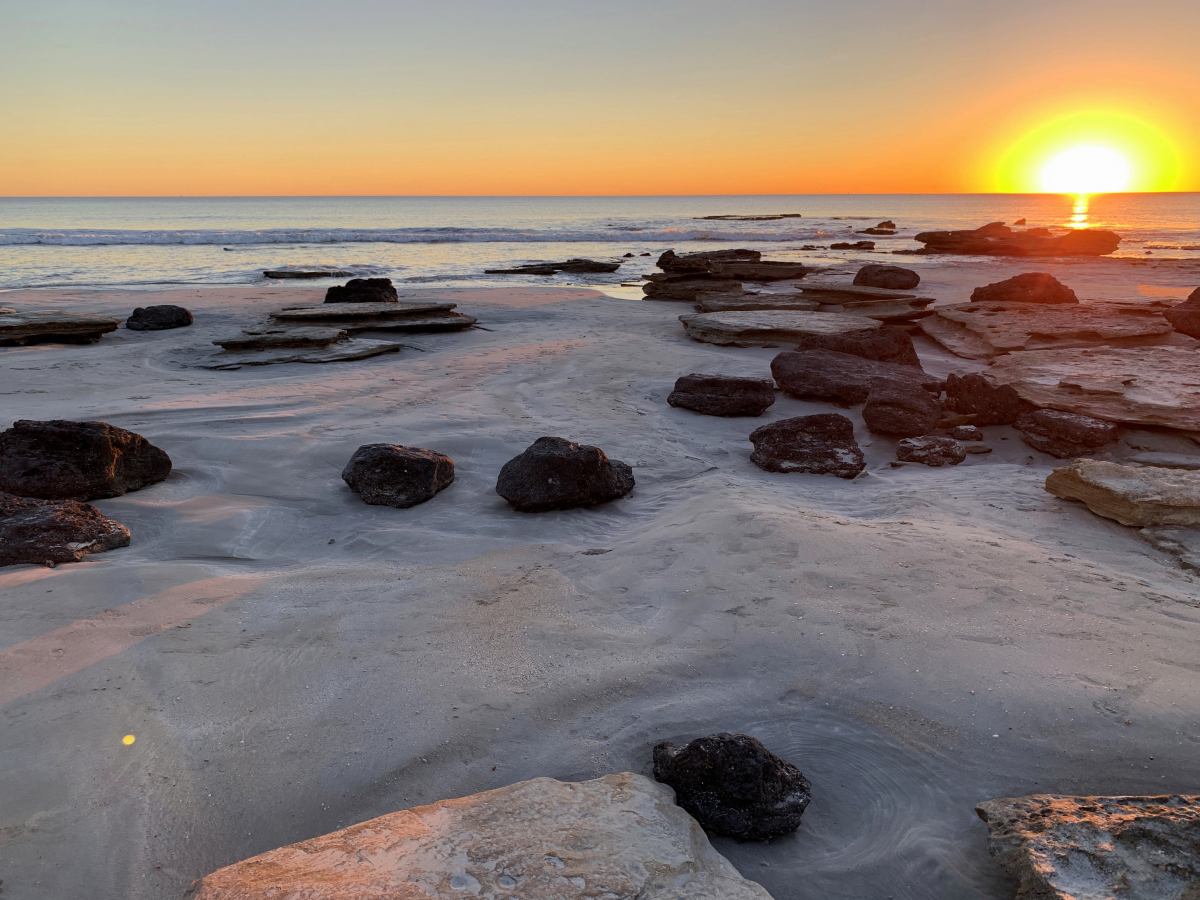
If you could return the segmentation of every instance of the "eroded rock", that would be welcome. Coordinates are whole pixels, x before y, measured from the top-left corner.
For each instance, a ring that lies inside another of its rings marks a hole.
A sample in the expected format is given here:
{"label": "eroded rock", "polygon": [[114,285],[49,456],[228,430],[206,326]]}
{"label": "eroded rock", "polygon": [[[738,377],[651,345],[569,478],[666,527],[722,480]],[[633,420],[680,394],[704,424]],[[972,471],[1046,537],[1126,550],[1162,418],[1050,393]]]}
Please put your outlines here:
{"label": "eroded rock", "polygon": [[1164,316],[1176,331],[1194,338],[1200,339],[1200,289],[1196,289],[1183,303],[1174,306],[1164,312]]}
{"label": "eroded rock", "polygon": [[681,272],[702,273],[707,272],[712,262],[759,262],[762,255],[760,251],[747,249],[728,249],[681,254],[676,254],[673,249],[665,251],[657,260],[657,265],[665,272],[677,273]]}
{"label": "eroded rock", "polygon": [[802,399],[826,400],[845,406],[850,406],[865,402],[875,381],[880,379],[937,393],[943,382],[913,366],[879,361],[830,350],[804,350],[780,353],[772,360],[771,371],[779,387],[790,395]]}
{"label": "eroded rock", "polygon": [[1080,414],[1053,410],[1037,410],[1021,415],[1015,422],[1016,429],[1020,432],[1025,443],[1038,450],[1059,458],[1067,458],[1084,456],[1116,441],[1119,435],[1119,428],[1113,423]]}
{"label": "eroded rock", "polygon": [[1056,469],[1046,478],[1045,489],[1059,498],[1083,502],[1091,512],[1130,526],[1177,526],[1200,527],[1200,472],[1160,467],[1127,465],[1091,459],[1078,459],[1069,465]]}
{"label": "eroded rock", "polygon": [[681,274],[667,274],[657,273],[649,275],[642,287],[645,298],[652,300],[695,302],[701,294],[710,293],[730,294],[743,292],[741,282],[735,280],[711,278],[689,272]]}
{"label": "eroded rock", "polygon": [[796,344],[795,350],[825,350],[848,354],[868,359],[920,368],[920,363],[911,336],[904,328],[886,325],[882,327],[837,334],[812,334],[803,336]]}
{"label": "eroded rock", "polygon": [[772,472],[832,475],[847,479],[856,477],[865,467],[865,457],[855,439],[853,423],[841,414],[827,413],[785,419],[761,427],[752,432],[749,438],[754,447],[750,459],[761,468]]}
{"label": "eroded rock", "polygon": [[689,337],[699,341],[721,345],[744,346],[772,346],[797,343],[810,334],[838,334],[858,331],[879,326],[878,322],[863,317],[837,313],[779,310],[744,310],[696,314],[681,316],[680,321]]}
{"label": "eroded rock", "polygon": [[864,422],[870,431],[877,434],[899,437],[915,437],[929,433],[937,424],[942,412],[941,404],[935,395],[920,385],[909,382],[898,382],[886,379],[877,379],[870,383],[869,393],[863,409]]}
{"label": "eroded rock", "polygon": [[593,506],[625,496],[633,489],[635,482],[630,465],[617,460],[610,460],[601,448],[578,444],[559,437],[546,436],[540,438],[521,454],[506,463],[499,474],[495,490],[518,511],[535,512]]}
{"label": "eroded rock", "polygon": [[668,399],[670,405],[709,415],[722,416],[759,416],[775,402],[774,382],[768,379],[692,373],[678,379]]}
{"label": "eroded rock", "polygon": [[193,314],[184,307],[168,304],[136,308],[124,324],[127,329],[139,331],[166,330],[190,326],[194,320]]}
{"label": "eroded rock", "polygon": [[1072,304],[1079,303],[1075,292],[1048,273],[1026,273],[974,289],[971,296],[972,303],[1019,303]]}
{"label": "eroded rock", "polygon": [[853,285],[865,286],[898,291],[906,291],[916,288],[920,282],[920,275],[913,270],[896,266],[876,264],[869,264],[861,267],[853,279]]}
{"label": "eroded rock", "polygon": [[347,338],[350,332],[340,328],[313,326],[281,327],[260,326],[246,329],[239,335],[212,342],[228,351],[262,350],[266,349],[324,347]]}
{"label": "eroded rock", "polygon": [[1033,407],[1021,398],[1011,386],[997,383],[986,375],[975,373],[962,375],[950,374],[945,382],[946,404],[949,409],[962,414],[973,416],[975,425],[993,425],[1012,424],[1019,416]]}
{"label": "eroded rock", "polygon": [[935,435],[925,435],[905,438],[898,442],[896,452],[897,460],[917,463],[932,467],[941,467],[947,465],[958,465],[966,459],[967,449],[957,440],[951,437]]}
{"label": "eroded rock", "polygon": [[376,443],[362,446],[353,455],[341,473],[343,480],[364,502],[374,505],[385,505],[397,508],[407,508],[425,502],[450,485],[454,479],[454,463],[450,457],[432,450],[407,447],[398,444]]}
{"label": "eroded rock", "polygon": [[1106,255],[1115,251],[1122,239],[1114,232],[1097,229],[1075,229],[1056,236],[1048,230],[1039,228],[1017,231],[997,221],[973,230],[959,230],[917,233],[915,240],[927,245],[918,252],[928,254],[959,254],[1027,257],[1086,256]]}
{"label": "eroded rock", "polygon": [[0,492],[0,566],[23,564],[52,566],[62,563],[79,561],[87,555],[125,546],[130,543],[130,532],[124,525],[105,516],[89,504],[71,500],[44,500]]}
{"label": "eroded rock", "polygon": [[83,344],[96,342],[105,334],[116,330],[121,325],[120,320],[107,317],[52,311],[11,311],[6,313],[0,313],[0,346],[45,343],[68,343]]}

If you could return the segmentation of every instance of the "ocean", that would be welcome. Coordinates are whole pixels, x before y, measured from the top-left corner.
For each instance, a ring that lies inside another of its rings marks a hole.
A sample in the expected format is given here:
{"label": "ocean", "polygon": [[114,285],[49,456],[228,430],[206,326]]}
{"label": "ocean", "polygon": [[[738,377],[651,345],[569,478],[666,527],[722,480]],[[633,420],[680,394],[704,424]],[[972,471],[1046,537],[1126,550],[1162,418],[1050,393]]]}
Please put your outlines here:
{"label": "ocean", "polygon": [[[1117,230],[1124,238],[1115,257],[1161,268],[1174,281],[1200,280],[1200,193],[1106,195],[1091,197],[1085,210],[1069,195],[825,195],[641,197],[240,197],[218,198],[0,198],[0,287],[141,286],[256,283],[264,270],[289,267],[343,269],[366,275],[386,275],[399,282],[474,285],[527,281],[537,283],[616,283],[641,277],[661,252],[748,245],[780,259],[802,259],[816,264],[894,259],[891,251],[918,247],[911,237],[922,230],[973,227],[990,222],[1026,219],[1030,226],[1092,226]],[[530,261],[575,257],[614,258],[634,254],[616,275],[602,276],[509,277],[484,275],[484,269]],[[901,228],[896,238],[876,238],[875,253],[829,251],[830,242],[871,239],[855,232],[889,218]],[[774,214],[797,216],[768,221],[704,218]]]}

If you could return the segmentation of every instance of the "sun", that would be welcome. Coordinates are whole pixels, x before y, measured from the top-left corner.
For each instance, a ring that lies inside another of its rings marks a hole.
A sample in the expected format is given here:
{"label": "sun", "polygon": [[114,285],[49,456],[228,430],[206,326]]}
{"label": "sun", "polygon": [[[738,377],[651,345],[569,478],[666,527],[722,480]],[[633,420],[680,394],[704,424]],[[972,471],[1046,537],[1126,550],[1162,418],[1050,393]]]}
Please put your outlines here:
{"label": "sun", "polygon": [[1081,194],[1121,193],[1129,190],[1133,181],[1133,167],[1125,155],[1112,147],[1103,145],[1076,145],[1055,153],[1046,160],[1039,170],[1039,184],[1042,191],[1048,193]]}

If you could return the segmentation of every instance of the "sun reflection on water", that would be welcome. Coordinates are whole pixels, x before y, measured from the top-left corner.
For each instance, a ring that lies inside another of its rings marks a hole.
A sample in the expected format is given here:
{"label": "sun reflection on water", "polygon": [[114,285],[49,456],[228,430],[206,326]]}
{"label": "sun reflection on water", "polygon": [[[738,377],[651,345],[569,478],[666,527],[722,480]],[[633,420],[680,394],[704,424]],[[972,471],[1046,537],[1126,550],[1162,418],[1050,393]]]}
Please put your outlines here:
{"label": "sun reflection on water", "polygon": [[1089,227],[1089,207],[1090,195],[1086,194],[1075,194],[1072,206],[1072,214],[1067,224],[1068,227],[1075,229],[1083,229]]}

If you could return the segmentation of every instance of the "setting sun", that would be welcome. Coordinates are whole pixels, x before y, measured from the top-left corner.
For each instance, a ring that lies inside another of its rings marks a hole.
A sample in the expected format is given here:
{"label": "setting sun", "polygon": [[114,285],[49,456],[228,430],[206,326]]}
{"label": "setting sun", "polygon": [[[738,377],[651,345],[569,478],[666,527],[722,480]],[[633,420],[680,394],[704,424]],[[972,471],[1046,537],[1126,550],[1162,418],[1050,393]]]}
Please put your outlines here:
{"label": "setting sun", "polygon": [[1052,155],[1042,167],[1039,174],[1041,190],[1048,193],[1090,194],[1103,193],[1117,193],[1127,191],[1131,185],[1132,168],[1128,159],[1120,152],[1108,146],[1083,145],[1069,148]]}

